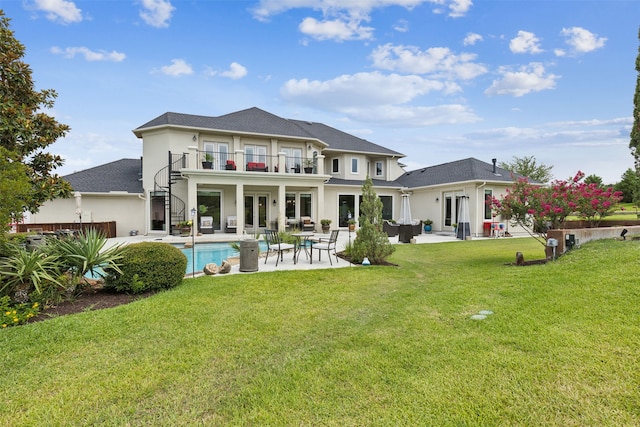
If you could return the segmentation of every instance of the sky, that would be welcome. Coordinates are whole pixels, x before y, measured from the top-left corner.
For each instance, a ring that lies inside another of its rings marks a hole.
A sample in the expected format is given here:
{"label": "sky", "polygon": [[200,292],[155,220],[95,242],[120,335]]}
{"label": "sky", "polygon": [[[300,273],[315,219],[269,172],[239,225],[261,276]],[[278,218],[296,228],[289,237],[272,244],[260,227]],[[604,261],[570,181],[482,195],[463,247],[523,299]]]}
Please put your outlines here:
{"label": "sky", "polygon": [[640,0],[579,1],[575,0],[173,0],[0,0],[0,4],[16,37],[26,48],[24,60],[31,67],[36,90],[53,89],[59,94],[49,114],[72,129],[47,150],[64,158],[66,164],[55,171],[62,176],[119,159],[141,157],[143,144],[131,131],[167,111],[216,117],[256,106],[284,118],[321,122],[404,154],[402,161],[407,171],[471,157],[490,163],[495,157],[500,163],[531,156],[540,164],[551,166],[554,179],[572,178],[578,170],[602,177],[605,183],[617,183],[634,160],[628,147],[636,79],[635,61],[639,51]]}

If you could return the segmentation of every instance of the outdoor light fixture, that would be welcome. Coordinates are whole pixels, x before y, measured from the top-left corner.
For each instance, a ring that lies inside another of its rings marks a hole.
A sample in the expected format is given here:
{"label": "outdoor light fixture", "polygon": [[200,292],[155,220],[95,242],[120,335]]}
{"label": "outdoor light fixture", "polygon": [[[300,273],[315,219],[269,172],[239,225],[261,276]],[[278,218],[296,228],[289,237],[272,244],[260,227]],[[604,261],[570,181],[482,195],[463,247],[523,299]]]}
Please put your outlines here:
{"label": "outdoor light fixture", "polygon": [[435,202],[438,203],[439,201],[439,197],[436,197]]}
{"label": "outdoor light fixture", "polygon": [[628,231],[626,228],[622,230],[620,236],[621,238],[622,236],[623,240],[626,240],[626,235],[628,232]]}
{"label": "outdoor light fixture", "polygon": [[276,206],[277,204],[277,202],[274,198],[273,203],[273,205]]}

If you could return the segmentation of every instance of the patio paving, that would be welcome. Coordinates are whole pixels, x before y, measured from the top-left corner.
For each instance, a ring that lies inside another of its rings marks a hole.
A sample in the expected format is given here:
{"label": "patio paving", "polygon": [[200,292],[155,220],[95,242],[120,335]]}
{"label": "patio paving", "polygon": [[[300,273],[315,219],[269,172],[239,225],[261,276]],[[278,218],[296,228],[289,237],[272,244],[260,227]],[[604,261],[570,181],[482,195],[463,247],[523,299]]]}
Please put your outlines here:
{"label": "patio paving", "polygon": [[[265,265],[262,253],[258,261],[258,272],[280,271],[287,270],[301,270],[351,267],[360,269],[360,265],[351,264],[343,259],[336,260],[332,258],[333,264],[330,263],[326,253],[322,253],[322,258],[320,262],[315,252],[312,265],[305,254],[301,253],[298,262],[294,264],[292,255],[285,254],[284,260],[275,265],[275,255],[270,255]],[[137,235],[108,239],[108,246],[119,244],[127,244],[146,241],[158,241],[171,244],[190,244],[193,237],[169,236],[151,236]],[[462,241],[455,238],[454,233],[431,233],[414,236],[415,244],[423,244]],[[196,244],[214,242],[228,242],[241,240],[236,234],[222,233],[196,235],[193,240]],[[341,230],[338,237],[337,246],[337,252],[344,250],[350,239],[354,240],[356,236],[355,231],[350,234],[345,230]],[[233,264],[230,274],[252,274],[257,272],[240,272],[238,259],[229,261]],[[392,244],[406,244],[398,242],[398,236],[388,238]],[[252,239],[252,235],[247,234],[245,239]],[[320,237],[330,235],[318,233]],[[196,272],[196,277],[203,274]],[[484,239],[481,237],[473,239]]]}

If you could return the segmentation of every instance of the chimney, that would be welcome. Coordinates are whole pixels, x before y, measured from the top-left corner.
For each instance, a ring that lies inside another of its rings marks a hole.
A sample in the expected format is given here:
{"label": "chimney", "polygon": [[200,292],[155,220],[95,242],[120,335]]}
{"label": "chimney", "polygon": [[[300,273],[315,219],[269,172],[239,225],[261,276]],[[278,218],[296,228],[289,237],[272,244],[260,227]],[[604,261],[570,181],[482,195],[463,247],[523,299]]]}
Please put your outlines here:
{"label": "chimney", "polygon": [[496,166],[497,159],[495,158],[492,159],[493,167],[493,174],[496,174],[497,173]]}

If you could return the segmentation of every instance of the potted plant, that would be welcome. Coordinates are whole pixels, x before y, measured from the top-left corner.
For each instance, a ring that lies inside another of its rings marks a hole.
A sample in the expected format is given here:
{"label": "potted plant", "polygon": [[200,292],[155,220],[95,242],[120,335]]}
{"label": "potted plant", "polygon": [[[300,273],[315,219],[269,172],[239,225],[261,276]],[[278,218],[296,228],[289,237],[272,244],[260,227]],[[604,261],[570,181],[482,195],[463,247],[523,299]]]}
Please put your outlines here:
{"label": "potted plant", "polygon": [[332,221],[329,219],[321,219],[320,221],[321,223],[321,227],[324,234],[328,233],[330,229],[330,225]]}
{"label": "potted plant", "polygon": [[424,232],[426,233],[430,233],[432,229],[432,227],[433,221],[429,219],[424,219],[423,222]]}
{"label": "potted plant", "polygon": [[353,231],[355,230],[355,226],[356,222],[355,219],[349,219],[348,222],[348,227],[349,231]]}
{"label": "potted plant", "polygon": [[191,219],[186,221],[182,221],[177,224],[182,236],[186,236],[190,235],[191,231],[192,223]]}
{"label": "potted plant", "polygon": [[213,167],[214,156],[210,153],[205,153],[204,156],[202,163],[203,170],[204,169],[212,169]]}
{"label": "potted plant", "polygon": [[451,225],[453,229],[453,232],[456,233],[457,231],[457,223],[452,223]]}
{"label": "potted plant", "polygon": [[308,158],[304,160],[304,171],[306,174],[310,174],[313,173],[314,162],[313,159],[309,158]]}

